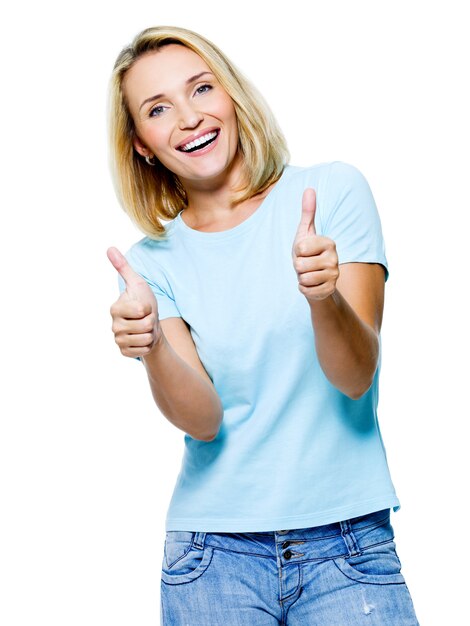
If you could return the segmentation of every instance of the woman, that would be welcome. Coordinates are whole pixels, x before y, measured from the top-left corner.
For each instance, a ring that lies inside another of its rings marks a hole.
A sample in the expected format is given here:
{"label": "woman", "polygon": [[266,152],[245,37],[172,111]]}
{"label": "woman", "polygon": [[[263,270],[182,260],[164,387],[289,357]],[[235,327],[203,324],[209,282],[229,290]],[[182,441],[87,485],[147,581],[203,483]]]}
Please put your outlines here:
{"label": "woman", "polygon": [[380,331],[387,266],[379,216],[367,181],[355,167],[338,161],[305,168],[289,165],[285,140],[263,98],[218,48],[198,34],[174,26],[145,29],[117,58],[111,83],[110,132],[116,188],[123,207],[146,235],[123,256],[113,247],[107,255],[119,274],[120,296],[111,308],[116,342],[125,356],[138,358],[145,365],[153,397],[162,414],[185,433],[185,455],[167,514],[161,585],[162,624],[168,625],[329,625],[372,624],[409,626],[418,624],[395,546],[389,511],[401,508],[390,477],[376,413],[380,359]]}

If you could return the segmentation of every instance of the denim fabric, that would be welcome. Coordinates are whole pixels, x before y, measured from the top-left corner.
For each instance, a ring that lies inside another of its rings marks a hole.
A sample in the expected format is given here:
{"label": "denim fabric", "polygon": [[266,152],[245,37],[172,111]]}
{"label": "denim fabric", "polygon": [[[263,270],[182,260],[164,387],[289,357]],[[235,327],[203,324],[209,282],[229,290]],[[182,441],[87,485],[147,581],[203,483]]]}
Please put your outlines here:
{"label": "denim fabric", "polygon": [[389,508],[347,520],[310,528],[247,533],[215,533],[180,531],[166,531],[161,579],[161,626],[172,626],[419,626],[410,594],[401,570],[401,564],[397,554]]}

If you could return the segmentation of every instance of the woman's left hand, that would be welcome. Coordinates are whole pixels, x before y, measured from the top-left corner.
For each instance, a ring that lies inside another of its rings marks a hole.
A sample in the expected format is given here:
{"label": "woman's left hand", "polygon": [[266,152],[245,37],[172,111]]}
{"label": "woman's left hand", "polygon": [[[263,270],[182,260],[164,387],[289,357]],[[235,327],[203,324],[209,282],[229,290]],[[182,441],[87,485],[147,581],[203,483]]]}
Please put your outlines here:
{"label": "woman's left hand", "polygon": [[317,235],[314,224],[316,205],[316,191],[312,188],[306,188],[303,194],[302,201],[302,215],[292,247],[292,255],[294,268],[297,273],[299,284],[299,289],[305,296],[309,302],[326,299],[336,291],[336,282],[339,276],[339,268],[335,242],[330,238]]}

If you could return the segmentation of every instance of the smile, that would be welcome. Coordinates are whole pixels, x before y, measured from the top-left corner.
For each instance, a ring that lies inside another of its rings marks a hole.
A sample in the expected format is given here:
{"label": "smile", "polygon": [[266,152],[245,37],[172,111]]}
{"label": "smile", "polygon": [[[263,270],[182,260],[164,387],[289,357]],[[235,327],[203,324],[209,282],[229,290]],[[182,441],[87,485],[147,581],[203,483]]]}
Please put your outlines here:
{"label": "smile", "polygon": [[217,130],[209,132],[202,136],[192,141],[182,145],[177,148],[179,150],[186,153],[191,153],[196,151],[201,150],[208,146],[214,142],[218,136],[220,131],[217,128]]}

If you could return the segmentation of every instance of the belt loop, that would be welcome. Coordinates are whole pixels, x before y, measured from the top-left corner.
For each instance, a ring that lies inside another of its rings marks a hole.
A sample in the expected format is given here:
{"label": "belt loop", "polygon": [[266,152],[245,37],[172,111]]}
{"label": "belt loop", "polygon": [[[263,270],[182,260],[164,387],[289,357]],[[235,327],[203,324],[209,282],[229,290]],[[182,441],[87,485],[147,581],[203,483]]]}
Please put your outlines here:
{"label": "belt loop", "polygon": [[351,523],[349,519],[348,520],[340,521],[341,534],[348,550],[350,556],[354,556],[359,555],[362,553],[353,532]]}
{"label": "belt loop", "polygon": [[204,544],[206,533],[207,532],[194,532],[193,540],[192,543],[193,547],[197,548],[198,549],[204,549]]}

